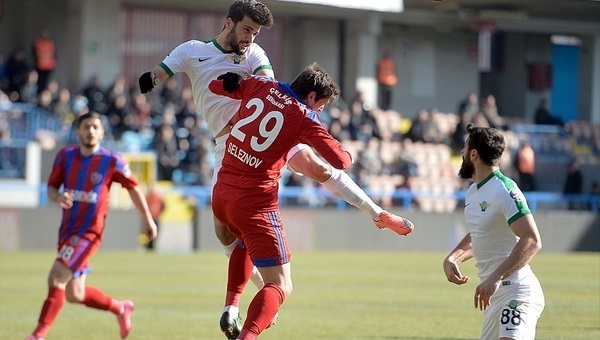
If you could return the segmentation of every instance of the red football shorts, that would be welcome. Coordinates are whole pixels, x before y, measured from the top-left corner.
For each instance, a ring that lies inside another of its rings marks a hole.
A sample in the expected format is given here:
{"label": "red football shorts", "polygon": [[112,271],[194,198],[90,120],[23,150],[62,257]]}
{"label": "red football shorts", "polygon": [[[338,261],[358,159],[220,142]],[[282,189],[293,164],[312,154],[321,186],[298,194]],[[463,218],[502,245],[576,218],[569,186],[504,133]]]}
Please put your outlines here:
{"label": "red football shorts", "polygon": [[243,242],[253,263],[257,267],[266,267],[284,264],[290,262],[291,255],[281,218],[278,210],[260,213],[239,208],[213,195],[212,204],[213,213],[218,220],[226,224],[229,230]]}
{"label": "red football shorts", "polygon": [[91,257],[100,247],[100,242],[98,241],[93,242],[78,236],[71,236],[71,237],[61,242],[58,246],[58,251],[56,260],[59,261],[71,269],[75,278],[90,272],[88,265],[88,262]]}

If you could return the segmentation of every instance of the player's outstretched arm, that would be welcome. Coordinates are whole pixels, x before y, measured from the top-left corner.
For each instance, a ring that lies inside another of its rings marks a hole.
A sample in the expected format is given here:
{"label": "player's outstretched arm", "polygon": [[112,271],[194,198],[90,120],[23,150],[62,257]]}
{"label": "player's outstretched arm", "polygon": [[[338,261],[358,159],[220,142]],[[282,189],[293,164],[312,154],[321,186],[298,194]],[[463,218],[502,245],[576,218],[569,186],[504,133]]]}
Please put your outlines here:
{"label": "player's outstretched arm", "polygon": [[157,227],[153,219],[150,211],[144,194],[140,187],[138,185],[132,189],[129,189],[128,192],[131,198],[134,205],[142,216],[145,234],[152,240],[156,238],[157,234]]}

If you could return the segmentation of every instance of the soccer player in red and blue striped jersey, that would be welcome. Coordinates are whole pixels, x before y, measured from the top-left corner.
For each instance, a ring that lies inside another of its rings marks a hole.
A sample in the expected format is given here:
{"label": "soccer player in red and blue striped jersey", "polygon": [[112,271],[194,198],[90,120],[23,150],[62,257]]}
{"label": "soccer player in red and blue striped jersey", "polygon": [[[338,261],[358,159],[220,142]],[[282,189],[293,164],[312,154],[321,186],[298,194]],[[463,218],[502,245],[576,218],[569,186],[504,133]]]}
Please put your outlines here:
{"label": "soccer player in red and blue striped jersey", "polygon": [[119,183],[127,190],[135,206],[141,214],[144,224],[144,231],[150,239],[154,239],[158,231],[148,207],[144,194],[126,162],[121,155],[101,147],[100,143],[104,136],[104,131],[100,114],[93,112],[80,116],[76,123],[76,132],[79,139],[79,146],[67,146],[58,152],[48,182],[48,198],[63,208],[63,215],[59,230],[58,253],[48,277],[49,290],[41,311],[37,326],[27,340],[40,340],[44,338],[61,310],[65,299],[72,303],[80,303],[91,308],[109,311],[117,316],[121,339],[126,338],[131,330],[131,316],[134,306],[131,300],[116,300],[96,287],[84,285],[86,277],[90,270],[87,262],[100,247],[102,239],[109,202],[109,191],[113,182]]}

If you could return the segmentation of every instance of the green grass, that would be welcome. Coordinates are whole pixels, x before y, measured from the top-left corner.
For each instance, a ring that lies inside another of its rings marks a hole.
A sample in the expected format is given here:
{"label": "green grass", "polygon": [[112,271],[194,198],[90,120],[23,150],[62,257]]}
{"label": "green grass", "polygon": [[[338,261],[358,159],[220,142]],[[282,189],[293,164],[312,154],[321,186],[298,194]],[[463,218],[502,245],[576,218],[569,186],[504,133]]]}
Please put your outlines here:
{"label": "green grass", "polygon": [[[474,280],[463,287],[447,283],[440,265],[445,254],[417,253],[335,252],[295,252],[292,263],[294,291],[282,307],[278,324],[264,332],[260,339],[312,340],[321,339],[354,339],[375,340],[440,339],[453,340],[478,338],[481,313],[473,307],[472,298],[477,280],[473,264],[467,262],[461,269]],[[133,329],[129,339],[183,340],[188,339],[225,339],[218,329],[218,322],[224,298],[227,259],[220,252],[185,255],[100,251],[91,262],[92,270],[87,283],[99,287],[116,298],[132,298],[136,303]],[[537,339],[561,339],[576,340],[600,339],[600,253],[552,254],[540,253],[534,260],[533,267],[541,281],[546,295],[546,307],[538,324]],[[54,256],[50,252],[0,253],[0,340],[23,339],[35,326],[46,291],[46,276]],[[48,339],[78,339],[95,340],[118,339],[118,328],[114,316],[78,305],[66,304],[49,334]],[[250,285],[242,300],[243,314],[256,289]]]}

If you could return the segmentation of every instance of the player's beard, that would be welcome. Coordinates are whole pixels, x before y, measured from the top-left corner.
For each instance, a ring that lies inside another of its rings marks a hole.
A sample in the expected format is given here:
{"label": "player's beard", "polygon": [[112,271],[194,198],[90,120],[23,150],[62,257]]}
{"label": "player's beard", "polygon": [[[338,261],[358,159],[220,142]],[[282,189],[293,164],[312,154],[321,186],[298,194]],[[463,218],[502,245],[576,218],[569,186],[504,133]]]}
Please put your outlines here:
{"label": "player's beard", "polygon": [[99,143],[99,139],[95,137],[90,137],[88,138],[82,138],[80,143],[82,147],[87,148],[85,149],[93,150],[97,147]]}
{"label": "player's beard", "polygon": [[466,160],[463,155],[463,159],[458,175],[459,173],[460,178],[465,179],[472,179],[475,169],[473,163],[467,160]]}
{"label": "player's beard", "polygon": [[230,46],[232,51],[239,55],[243,55],[246,51],[247,47],[241,47],[241,41],[238,41],[238,38],[236,32],[236,24],[227,35],[227,41]]}

